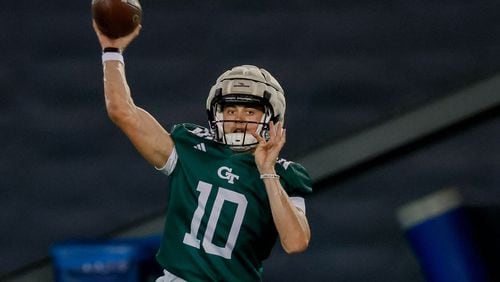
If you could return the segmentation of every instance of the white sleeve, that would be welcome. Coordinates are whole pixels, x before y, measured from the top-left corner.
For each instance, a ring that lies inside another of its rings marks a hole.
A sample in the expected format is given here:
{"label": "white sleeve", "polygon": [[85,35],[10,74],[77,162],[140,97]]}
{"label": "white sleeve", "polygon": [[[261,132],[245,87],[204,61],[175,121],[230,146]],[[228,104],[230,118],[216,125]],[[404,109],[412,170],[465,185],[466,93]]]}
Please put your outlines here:
{"label": "white sleeve", "polygon": [[292,202],[296,207],[304,212],[304,215],[306,212],[305,199],[302,197],[290,197],[290,199]]}
{"label": "white sleeve", "polygon": [[159,168],[155,167],[157,170],[167,175],[170,175],[173,171],[175,169],[178,158],[175,147],[174,147],[166,163],[163,167]]}

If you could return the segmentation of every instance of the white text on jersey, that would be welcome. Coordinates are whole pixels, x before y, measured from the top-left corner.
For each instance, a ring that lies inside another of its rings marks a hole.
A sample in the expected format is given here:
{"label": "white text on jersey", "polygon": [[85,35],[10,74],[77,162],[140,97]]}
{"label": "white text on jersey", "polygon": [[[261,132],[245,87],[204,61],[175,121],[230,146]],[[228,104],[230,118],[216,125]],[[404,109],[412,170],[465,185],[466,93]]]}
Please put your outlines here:
{"label": "white text on jersey", "polygon": [[238,180],[239,178],[239,176],[235,174],[232,173],[232,168],[227,167],[223,166],[218,169],[218,176],[222,179],[228,180],[228,183],[233,184],[234,184],[235,179]]}

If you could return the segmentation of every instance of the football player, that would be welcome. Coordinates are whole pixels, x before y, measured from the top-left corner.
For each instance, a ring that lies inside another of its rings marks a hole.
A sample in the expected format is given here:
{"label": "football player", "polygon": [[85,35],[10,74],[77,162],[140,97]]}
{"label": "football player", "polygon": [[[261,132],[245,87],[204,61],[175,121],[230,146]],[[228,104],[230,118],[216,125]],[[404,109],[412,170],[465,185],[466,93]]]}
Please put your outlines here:
{"label": "football player", "polygon": [[102,34],[94,24],[94,28],[103,51],[102,57],[104,77],[104,88],[106,107],[110,118],[127,136],[141,155],[151,164],[169,177],[169,197],[161,246],[157,254],[157,260],[164,269],[164,274],[156,281],[260,281],[262,277],[262,261],[268,257],[278,237],[286,253],[298,253],[307,249],[310,238],[310,230],[306,216],[304,196],[312,192],[310,176],[301,165],[278,158],[286,139],[286,131],[283,127],[286,106],[284,92],[277,80],[266,70],[250,65],[237,66],[223,73],[216,81],[209,93],[206,104],[209,122],[209,128],[187,123],[175,125],[169,133],[146,111],[134,104],[126,78],[122,52],[139,34],[140,26],[130,35],[116,39],[111,39]]}

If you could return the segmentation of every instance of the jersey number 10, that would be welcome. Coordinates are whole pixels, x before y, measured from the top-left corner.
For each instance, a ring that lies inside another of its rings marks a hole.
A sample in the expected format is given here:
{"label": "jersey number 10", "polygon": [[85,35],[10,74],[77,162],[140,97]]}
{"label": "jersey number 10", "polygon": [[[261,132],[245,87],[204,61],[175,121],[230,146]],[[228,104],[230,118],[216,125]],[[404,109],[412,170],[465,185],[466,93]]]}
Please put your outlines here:
{"label": "jersey number 10", "polygon": [[[248,203],[244,195],[221,187],[218,187],[216,198],[211,211],[205,232],[201,244],[206,253],[216,255],[228,259],[230,259],[236,241],[238,237]],[[200,249],[200,240],[196,238],[199,231],[201,221],[205,213],[206,204],[212,189],[213,185],[202,181],[199,181],[197,189],[200,193],[198,197],[198,205],[193,215],[191,222],[191,229],[189,233],[186,232],[182,243]],[[225,201],[231,202],[237,205],[237,207],[233,221],[224,247],[217,246],[212,242],[222,208]]]}

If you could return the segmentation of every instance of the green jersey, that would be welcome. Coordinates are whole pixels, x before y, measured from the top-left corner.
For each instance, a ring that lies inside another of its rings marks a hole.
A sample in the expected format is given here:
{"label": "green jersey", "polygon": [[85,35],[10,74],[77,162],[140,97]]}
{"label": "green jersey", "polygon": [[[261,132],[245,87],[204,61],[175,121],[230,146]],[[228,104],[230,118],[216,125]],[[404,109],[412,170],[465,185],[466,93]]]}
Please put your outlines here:
{"label": "green jersey", "polygon": [[[163,239],[157,255],[158,262],[168,271],[188,281],[261,281],[262,261],[268,257],[278,235],[273,220],[266,190],[256,166],[253,153],[236,153],[227,146],[214,141],[208,129],[193,124],[181,124],[173,127],[171,134],[175,144],[175,148],[164,170],[170,177],[170,192],[166,215]],[[278,161],[275,168],[282,185],[290,197],[301,198],[312,191],[310,177],[301,165],[283,159]]]}

